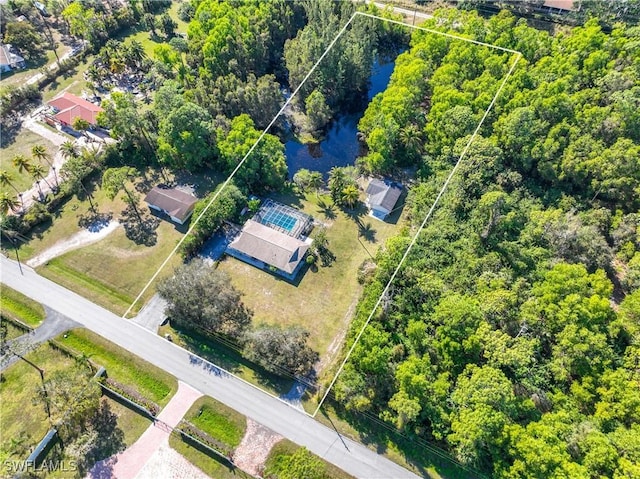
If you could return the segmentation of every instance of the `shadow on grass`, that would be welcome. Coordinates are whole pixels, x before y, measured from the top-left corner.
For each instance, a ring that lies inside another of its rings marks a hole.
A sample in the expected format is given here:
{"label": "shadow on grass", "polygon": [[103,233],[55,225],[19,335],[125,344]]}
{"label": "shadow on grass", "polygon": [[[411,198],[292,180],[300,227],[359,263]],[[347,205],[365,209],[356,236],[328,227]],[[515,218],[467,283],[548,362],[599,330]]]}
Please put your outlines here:
{"label": "shadow on grass", "polygon": [[120,221],[124,228],[126,237],[135,243],[147,246],[154,246],[157,242],[157,229],[161,221],[145,212],[140,211],[140,219],[131,206],[127,206],[127,208],[121,212],[121,217]]}
{"label": "shadow on grass", "polygon": [[[189,329],[179,327],[172,324],[171,326],[178,334],[184,343],[184,347],[191,352],[232,373],[252,383],[256,383],[262,387],[269,389],[274,395],[281,395],[289,392],[293,384],[293,379],[285,378],[269,372],[258,365],[244,358],[240,351],[228,345]],[[253,373],[253,378],[248,373]]]}
{"label": "shadow on grass", "polygon": [[[389,451],[388,445],[392,443],[397,451],[416,473],[425,478],[443,477],[448,479],[461,478],[468,478],[489,479],[480,472],[461,465],[452,456],[433,441],[428,441],[411,433],[403,434],[393,426],[384,422],[372,414],[365,415],[347,410],[334,400],[330,400],[320,409],[323,420],[331,424],[338,435],[351,436],[341,431],[340,424],[336,425],[332,417],[337,418],[347,423],[358,431],[358,437],[351,438],[375,449],[378,454],[384,454]],[[432,475],[434,470],[439,476]]]}

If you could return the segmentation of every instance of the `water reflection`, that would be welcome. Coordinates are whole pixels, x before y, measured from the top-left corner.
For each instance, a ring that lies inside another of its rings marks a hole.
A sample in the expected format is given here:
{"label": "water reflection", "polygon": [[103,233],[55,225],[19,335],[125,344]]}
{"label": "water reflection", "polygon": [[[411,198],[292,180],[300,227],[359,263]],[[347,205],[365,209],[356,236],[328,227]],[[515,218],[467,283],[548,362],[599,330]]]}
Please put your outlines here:
{"label": "water reflection", "polygon": [[[360,146],[356,137],[357,131],[357,125],[364,113],[366,106],[365,104],[362,110],[356,113],[345,114],[333,122],[324,139],[319,143],[305,146],[294,139],[285,142],[285,154],[290,177],[297,171],[302,168],[319,171],[325,174],[334,166],[342,166],[353,165],[359,153]],[[368,94],[369,101],[377,94],[385,90],[387,86],[394,67],[394,62],[388,62],[381,65],[376,62],[373,67]]]}

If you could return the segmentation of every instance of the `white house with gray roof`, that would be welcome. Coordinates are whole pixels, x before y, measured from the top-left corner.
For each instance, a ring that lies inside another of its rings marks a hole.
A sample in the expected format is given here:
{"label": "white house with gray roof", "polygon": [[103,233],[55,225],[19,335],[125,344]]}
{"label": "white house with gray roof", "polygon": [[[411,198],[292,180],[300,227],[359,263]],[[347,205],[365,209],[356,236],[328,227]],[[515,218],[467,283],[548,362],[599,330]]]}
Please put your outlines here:
{"label": "white house with gray roof", "polygon": [[366,190],[367,197],[366,204],[370,211],[371,216],[384,221],[387,217],[394,209],[397,202],[402,193],[402,188],[398,186],[394,183],[388,180],[372,179]]}
{"label": "white house with gray roof", "polygon": [[291,280],[295,279],[304,262],[310,244],[297,238],[288,235],[253,220],[247,220],[239,235],[230,243],[226,250],[227,254],[262,269],[269,270]]}

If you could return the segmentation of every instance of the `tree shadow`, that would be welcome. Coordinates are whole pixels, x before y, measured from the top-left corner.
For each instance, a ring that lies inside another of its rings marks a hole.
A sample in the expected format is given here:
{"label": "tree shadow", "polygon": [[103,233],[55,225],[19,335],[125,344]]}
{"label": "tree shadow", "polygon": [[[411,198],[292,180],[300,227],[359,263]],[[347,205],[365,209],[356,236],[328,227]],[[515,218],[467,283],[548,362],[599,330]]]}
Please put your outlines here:
{"label": "tree shadow", "polygon": [[135,243],[147,246],[154,246],[157,242],[157,233],[156,231],[161,221],[145,212],[140,211],[141,220],[135,212],[133,208],[129,205],[126,209],[121,212],[121,217],[120,221],[124,228],[126,237]]}
{"label": "tree shadow", "polygon": [[79,216],[78,222],[78,226],[79,226],[92,232],[98,232],[109,224],[113,217],[113,213],[97,213],[90,210],[88,212]]}
{"label": "tree shadow", "polygon": [[318,198],[317,204],[319,208],[318,212],[322,214],[326,219],[336,219],[336,208],[334,203],[329,203],[324,200],[324,198]]}
{"label": "tree shadow", "polygon": [[356,223],[358,227],[358,236],[364,238],[368,242],[373,244],[376,240],[376,235],[377,231],[373,227],[371,222],[363,223],[361,219],[357,217]]}
{"label": "tree shadow", "polygon": [[2,131],[2,135],[0,135],[0,147],[5,148],[14,143],[22,127],[22,119],[20,115],[16,113],[13,114],[3,115],[0,121],[0,130]]}

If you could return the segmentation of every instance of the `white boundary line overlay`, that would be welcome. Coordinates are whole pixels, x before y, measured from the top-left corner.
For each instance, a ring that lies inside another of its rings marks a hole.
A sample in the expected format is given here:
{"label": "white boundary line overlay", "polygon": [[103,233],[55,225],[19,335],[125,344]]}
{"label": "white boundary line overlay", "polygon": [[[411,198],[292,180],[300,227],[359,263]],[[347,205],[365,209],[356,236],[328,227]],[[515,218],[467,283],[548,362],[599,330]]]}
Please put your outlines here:
{"label": "white boundary line overlay", "polygon": [[[270,392],[251,383],[229,371],[216,365],[221,371],[275,398],[310,417],[315,418],[338,378],[365,330],[375,314],[410,252],[446,190],[450,182],[461,163],[515,68],[523,53],[518,51],[423,27],[417,26],[367,13],[357,11],[348,20],[315,63],[261,134],[219,189],[200,214],[191,224],[189,228],[122,316],[124,320],[167,264],[171,260],[187,237],[191,233],[202,217],[216,200],[266,134],[289,105],[293,99],[331,49],[353,21],[356,16],[362,16],[395,24],[411,29],[423,31],[514,54],[515,58],[512,64],[477,126],[444,183],[429,210],[404,253],[401,259],[367,319],[362,327],[312,415],[303,409],[295,406]],[[177,348],[184,349],[179,346],[174,344]],[[209,363],[206,359],[200,358]]]}

